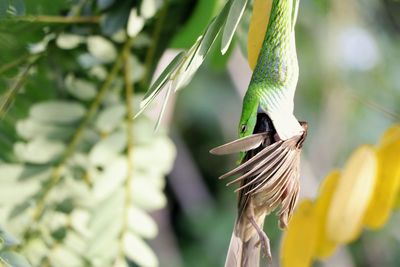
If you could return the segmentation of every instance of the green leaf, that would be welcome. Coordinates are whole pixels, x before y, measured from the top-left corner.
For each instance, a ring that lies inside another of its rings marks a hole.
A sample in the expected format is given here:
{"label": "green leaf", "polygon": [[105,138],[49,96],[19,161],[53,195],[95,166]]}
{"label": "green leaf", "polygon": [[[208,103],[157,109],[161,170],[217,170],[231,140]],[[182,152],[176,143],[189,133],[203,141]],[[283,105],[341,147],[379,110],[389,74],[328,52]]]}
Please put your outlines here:
{"label": "green leaf", "polygon": [[139,117],[141,118],[137,118],[132,126],[133,130],[133,138],[135,145],[142,145],[146,144],[151,143],[155,135],[154,128],[153,124],[151,120],[144,116]]}
{"label": "green leaf", "polygon": [[18,245],[20,242],[14,237],[5,231],[0,226],[0,250],[5,247],[8,247]]}
{"label": "green leaf", "polygon": [[[114,259],[118,251],[118,242],[116,242],[117,238],[121,231],[123,218],[122,216],[120,217],[111,217],[107,224],[101,229],[101,231],[96,233],[88,242],[89,246],[87,250],[87,256],[90,258],[94,258],[102,256],[107,253]],[[115,244],[115,247],[112,245]]]}
{"label": "green leaf", "polygon": [[4,251],[0,252],[0,262],[4,264],[5,266],[10,267],[31,267],[31,266],[25,258],[18,254],[14,252],[10,251]]}
{"label": "green leaf", "polygon": [[52,101],[48,101],[33,105],[33,106],[30,110],[30,116],[35,119],[39,121],[44,123],[65,124],[70,124],[76,122],[81,119],[82,119],[85,113],[85,108],[80,103],[69,101],[60,101],[54,100]]}
{"label": "green leaf", "polygon": [[51,168],[44,166],[35,166],[19,164],[10,164],[2,163],[0,166],[0,170],[1,176],[0,181],[12,183],[13,182],[17,182],[17,180],[21,181],[32,180],[39,182],[49,176],[51,172]]}
{"label": "green leaf", "polygon": [[119,241],[118,243],[118,238],[114,237],[113,239],[107,238],[109,239],[104,239],[108,242],[106,243],[101,243],[93,244],[99,248],[97,252],[94,254],[91,249],[86,253],[85,254],[86,258],[90,259],[92,265],[89,266],[104,267],[108,267],[110,266],[115,267],[112,265],[116,258],[120,256],[119,253],[122,251],[119,251],[121,245]]}
{"label": "green leaf", "polygon": [[128,220],[130,229],[136,234],[142,237],[147,238],[153,238],[157,235],[158,231],[157,225],[153,218],[145,212],[142,210],[136,207],[130,207],[128,211]]}
{"label": "green leaf", "polygon": [[132,8],[130,12],[130,13],[127,26],[127,32],[128,36],[132,37],[132,38],[136,36],[143,28],[145,23],[145,19],[143,17],[139,16],[136,8]]}
{"label": "green leaf", "polygon": [[124,205],[125,197],[125,191],[121,188],[116,191],[106,199],[100,202],[93,208],[93,212],[89,222],[89,227],[91,234],[92,238],[96,238],[100,233],[100,235],[106,231],[111,227],[110,223],[114,221],[118,221],[118,218],[121,218]]}
{"label": "green leaf", "polygon": [[145,95],[140,105],[140,109],[136,115],[135,114],[135,118],[141,114],[145,109],[154,99],[161,91],[161,90],[167,82],[171,75],[176,69],[182,61],[184,57],[185,53],[184,52],[180,52],[170,63],[164,70],[157,79],[151,86]]}
{"label": "green leaf", "polygon": [[83,37],[79,35],[68,33],[62,33],[60,34],[59,34],[56,40],[56,44],[59,48],[67,50],[73,49],[83,42]]}
{"label": "green leaf", "polygon": [[[201,35],[198,39],[185,55],[184,59],[180,65],[177,69],[172,75],[171,79],[173,84],[172,85],[171,90],[175,91],[180,88],[184,86],[189,82],[191,78],[194,73],[193,71],[196,67],[195,65],[191,65],[191,63],[195,60],[201,64],[201,60],[202,59],[198,60],[198,57],[195,57],[201,43],[204,39],[205,38]],[[199,64],[197,67],[200,66]]]}
{"label": "green leaf", "polygon": [[118,105],[114,105],[106,107],[106,108],[101,111],[100,112],[95,122],[95,125],[98,130],[102,133],[109,133],[113,131],[120,125],[122,120],[126,113],[125,105],[119,104]]}
{"label": "green leaf", "polygon": [[82,237],[86,237],[88,233],[88,225],[89,219],[91,215],[86,209],[84,209],[76,207],[72,212],[71,215],[71,227]]}
{"label": "green leaf", "polygon": [[161,208],[165,206],[167,202],[166,198],[162,191],[154,187],[149,186],[149,185],[146,181],[135,179],[132,180],[131,187],[132,203],[142,209],[150,211],[156,210]]}
{"label": "green leaf", "polygon": [[16,164],[1,164],[0,167],[1,178],[0,181],[0,204],[12,207],[18,204],[23,200],[27,200],[37,192],[38,192],[41,187],[40,183],[44,178],[48,178],[50,175],[50,168],[37,167],[20,165]]}
{"label": "green leaf", "polygon": [[120,157],[106,165],[106,169],[96,178],[96,182],[94,185],[93,191],[94,197],[98,200],[102,200],[106,198],[111,194],[125,181],[127,173],[127,161],[124,157]]}
{"label": "green leaf", "polygon": [[[249,29],[252,16],[252,12],[251,8],[246,8],[245,12],[243,14],[238,26],[237,27],[235,33],[235,38],[231,41],[233,42],[235,41],[244,56],[248,54],[247,50],[248,34]],[[231,44],[226,54],[225,55],[221,55],[220,48],[216,49],[215,54],[217,54],[221,57],[225,57],[226,58],[228,54],[232,53],[233,49],[235,45]],[[222,43],[222,38],[221,41]]]}
{"label": "green leaf", "polygon": [[[42,220],[43,226],[46,226],[46,230],[51,231],[49,232],[54,232],[58,230],[66,227],[68,223],[68,217],[65,213],[59,212],[53,210],[49,210],[43,215]],[[62,237],[59,239],[63,239],[65,235],[65,230],[63,230]]]}
{"label": "green leaf", "polygon": [[162,119],[166,109],[168,102],[169,99],[172,92],[172,84],[171,82],[168,86],[164,101],[164,103],[163,104],[157,120],[156,123],[155,127],[155,131],[159,131],[158,130],[161,124]]}
{"label": "green leaf", "polygon": [[63,243],[65,247],[66,248],[75,254],[79,255],[85,252],[86,248],[86,241],[82,236],[78,234],[73,231],[68,231],[66,238],[65,238]]}
{"label": "green leaf", "polygon": [[96,144],[91,150],[89,154],[89,159],[91,163],[96,166],[106,166],[110,164],[126,147],[127,138],[126,137],[126,132],[119,131],[113,133]]}
{"label": "green leaf", "polygon": [[248,0],[231,0],[233,1],[230,8],[228,16],[226,20],[226,21],[222,38],[222,43],[221,50],[222,54],[225,54],[229,47],[236,29],[245,10],[248,2]]}
{"label": "green leaf", "polygon": [[93,67],[98,66],[102,63],[100,60],[89,53],[83,53],[78,56],[78,61],[81,66],[86,69],[92,68]]}
{"label": "green leaf", "polygon": [[149,186],[162,190],[164,189],[166,182],[166,180],[164,174],[160,173],[159,170],[139,170],[135,169],[133,175],[133,179],[142,180],[146,181],[149,185]]}
{"label": "green leaf", "polygon": [[26,182],[21,182],[19,183],[15,182],[11,183],[7,181],[2,181],[6,179],[0,179],[0,201],[1,205],[13,206],[21,202],[22,200],[26,200],[32,196],[40,190],[41,186],[39,182],[34,180]]}
{"label": "green leaf", "polygon": [[48,249],[46,245],[44,240],[41,238],[31,238],[25,245],[24,254],[29,260],[32,264],[34,266],[40,266],[43,258],[44,257],[48,255]]}
{"label": "green leaf", "polygon": [[69,126],[59,125],[46,124],[30,118],[26,119],[17,121],[16,125],[16,129],[19,136],[27,140],[33,139],[37,137],[41,137],[52,140],[68,140],[71,136],[74,133],[75,129]]}
{"label": "green leaf", "polygon": [[[32,199],[27,200],[22,202],[17,205],[13,206],[11,211],[9,214],[9,219],[17,219],[18,216],[24,217],[20,215],[23,215],[26,210],[32,207]],[[25,228],[27,223],[24,221],[20,224]],[[14,221],[13,224],[15,224]]]}
{"label": "green leaf", "polygon": [[[67,200],[72,199],[73,205],[76,206],[89,208],[93,203],[91,202],[92,198],[88,185],[81,180],[75,178],[80,178],[85,179],[81,176],[87,175],[79,172],[75,174],[73,169],[66,169],[65,172],[66,172],[65,176],[60,183],[59,186],[55,187],[49,195],[47,199],[47,203],[58,203],[58,206],[65,201],[60,201],[60,199],[65,199]],[[64,209],[68,209],[68,206],[65,206]]]}
{"label": "green leaf", "polygon": [[204,36],[200,37],[197,41],[192,47],[185,58],[185,60],[177,69],[179,70],[173,75],[174,81],[173,91],[177,91],[182,88],[188,84],[195,73],[204,61],[204,60],[212,45],[218,36],[227,15],[230,5],[229,1],[224,7],[219,15],[215,18],[211,22],[205,32]]}
{"label": "green leaf", "polygon": [[68,249],[62,246],[56,246],[55,248],[50,251],[49,259],[51,266],[64,267],[78,266],[82,266],[84,265],[83,260],[80,256]]}
{"label": "green leaf", "polygon": [[118,258],[113,265],[113,267],[129,267],[129,266],[125,258],[123,256],[122,258]]}
{"label": "green leaf", "polygon": [[31,140],[29,143],[18,142],[14,144],[14,151],[17,157],[25,162],[29,163],[38,164],[43,164],[57,161],[61,156],[65,150],[66,147],[64,143],[60,142],[51,141],[46,139],[40,138]]}
{"label": "green leaf", "polygon": [[76,78],[72,75],[68,75],[66,79],[65,80],[65,84],[67,89],[70,94],[80,100],[86,101],[91,100],[95,97],[97,93],[97,89],[95,84],[83,79]]}
{"label": "green leaf", "polygon": [[124,234],[123,240],[124,250],[127,257],[131,260],[138,264],[139,266],[154,267],[158,266],[159,264],[156,256],[149,246],[141,239],[135,235],[131,233]]}
{"label": "green leaf", "polygon": [[92,66],[90,70],[89,71],[90,76],[97,79],[101,81],[104,81],[106,79],[107,75],[107,71],[105,67],[100,65],[96,65],[98,66]]}
{"label": "green leaf", "polygon": [[112,42],[103,37],[98,35],[99,36],[91,36],[87,38],[87,45],[89,53],[99,60],[104,63],[108,63],[112,62],[116,59],[117,55],[117,51]]}
{"label": "green leaf", "polygon": [[157,5],[156,0],[143,0],[141,5],[140,8],[140,14],[146,19],[148,19],[154,16],[157,10]]}
{"label": "green leaf", "polygon": [[176,153],[176,149],[171,140],[163,136],[159,136],[153,139],[153,142],[151,146],[139,147],[135,148],[135,152],[133,158],[133,163],[135,167],[140,170],[146,170],[157,171],[158,173],[167,174],[171,170]]}

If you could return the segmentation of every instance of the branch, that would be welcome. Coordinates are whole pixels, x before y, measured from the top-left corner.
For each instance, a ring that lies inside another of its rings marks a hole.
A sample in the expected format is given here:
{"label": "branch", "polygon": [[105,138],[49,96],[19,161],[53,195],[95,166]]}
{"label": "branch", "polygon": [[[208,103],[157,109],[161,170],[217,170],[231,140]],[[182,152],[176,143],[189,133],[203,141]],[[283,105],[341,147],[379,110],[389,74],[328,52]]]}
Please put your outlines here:
{"label": "branch", "polygon": [[34,23],[45,23],[66,24],[97,24],[101,21],[101,17],[99,16],[53,16],[40,15],[36,16],[23,16],[13,17],[12,20],[19,21],[29,22]]}
{"label": "branch", "polygon": [[16,59],[1,66],[0,67],[0,74],[19,65],[21,63],[25,62],[25,61],[30,59],[32,56],[36,56],[37,55],[27,54],[29,55],[24,55],[20,57],[16,58]]}
{"label": "branch", "polygon": [[9,89],[5,92],[4,96],[0,100],[0,120],[4,117],[8,109],[10,108],[11,104],[21,87],[25,84],[29,71],[34,64],[40,57],[42,55],[35,55],[32,57],[28,57],[24,56],[24,58],[19,58],[18,60],[9,63],[0,68],[0,73],[5,70],[18,64],[23,61],[31,58],[32,60],[19,75],[16,79],[15,81]]}
{"label": "branch", "polygon": [[124,66],[124,72],[125,94],[127,115],[126,119],[127,129],[127,176],[125,182],[125,193],[124,214],[123,223],[120,235],[120,252],[123,256],[123,235],[128,229],[128,211],[131,204],[131,182],[133,175],[133,148],[134,144],[133,139],[133,116],[134,116],[132,99],[134,94],[134,90],[132,80],[131,78],[132,68],[130,60],[130,46],[131,40],[130,37],[127,41],[128,44],[123,54]]}

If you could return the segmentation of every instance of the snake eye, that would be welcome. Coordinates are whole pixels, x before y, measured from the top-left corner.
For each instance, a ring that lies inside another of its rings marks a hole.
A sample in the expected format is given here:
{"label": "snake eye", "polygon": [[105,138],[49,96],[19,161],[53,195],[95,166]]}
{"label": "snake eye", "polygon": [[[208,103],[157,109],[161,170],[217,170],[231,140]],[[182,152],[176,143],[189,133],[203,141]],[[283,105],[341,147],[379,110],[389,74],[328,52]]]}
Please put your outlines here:
{"label": "snake eye", "polygon": [[246,124],[242,124],[241,127],[241,133],[244,133],[247,129],[247,125]]}

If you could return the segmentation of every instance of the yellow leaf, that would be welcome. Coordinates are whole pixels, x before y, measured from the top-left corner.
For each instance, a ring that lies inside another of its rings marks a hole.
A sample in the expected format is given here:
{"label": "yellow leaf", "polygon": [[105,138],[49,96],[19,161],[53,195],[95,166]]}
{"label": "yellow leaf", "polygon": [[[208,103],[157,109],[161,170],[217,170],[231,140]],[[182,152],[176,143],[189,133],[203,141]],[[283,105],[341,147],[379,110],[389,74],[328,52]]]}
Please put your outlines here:
{"label": "yellow leaf", "polygon": [[396,203],[396,198],[399,192],[400,184],[400,125],[396,125],[396,126],[389,128],[381,138],[380,145],[377,150],[378,166],[377,184],[374,191],[373,198],[367,210],[364,220],[365,225],[372,229],[376,229],[382,227],[388,219]]}
{"label": "yellow leaf", "polygon": [[400,138],[400,124],[396,124],[388,129],[386,131],[381,138],[379,142],[380,147],[381,146],[384,146],[388,144],[393,143],[399,140]]}
{"label": "yellow leaf", "polygon": [[398,194],[396,199],[395,202],[395,207],[394,208],[396,209],[400,209],[400,194]]}
{"label": "yellow leaf", "polygon": [[376,182],[377,164],[376,151],[370,146],[364,145],[356,150],[349,159],[338,181],[336,190],[334,192],[328,212],[326,230],[328,238],[338,243],[345,243],[355,240],[362,230],[362,224],[365,212],[372,198]]}
{"label": "yellow leaf", "polygon": [[316,237],[316,225],[314,205],[311,200],[303,200],[295,211],[287,229],[283,237],[281,252],[281,267],[306,267],[311,266],[313,253],[315,249]]}
{"label": "yellow leaf", "polygon": [[318,232],[317,236],[316,249],[314,254],[315,258],[323,259],[328,257],[333,254],[338,244],[327,237],[326,230],[327,216],[328,210],[332,200],[333,195],[337,186],[338,181],[340,177],[340,172],[336,170],[333,171],[326,177],[321,186],[319,195],[316,204],[316,216],[318,224],[317,226]]}
{"label": "yellow leaf", "polygon": [[271,10],[272,6],[272,0],[255,0],[253,6],[253,11],[249,28],[248,37],[248,60],[251,70],[255,68],[260,51],[263,43],[267,28],[269,20]]}

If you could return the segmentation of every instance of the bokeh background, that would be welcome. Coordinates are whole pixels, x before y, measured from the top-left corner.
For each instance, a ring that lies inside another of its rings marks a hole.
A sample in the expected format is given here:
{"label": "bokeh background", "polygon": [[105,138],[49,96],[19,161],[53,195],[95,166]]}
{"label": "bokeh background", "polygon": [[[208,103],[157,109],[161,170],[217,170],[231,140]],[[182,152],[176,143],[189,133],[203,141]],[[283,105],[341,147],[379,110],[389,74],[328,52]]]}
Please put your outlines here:
{"label": "bokeh background", "polygon": [[[385,130],[400,118],[400,2],[395,0],[301,0],[296,36],[300,75],[295,102],[295,113],[298,119],[308,121],[309,133],[302,156],[301,197],[315,198],[321,182],[332,169],[341,168],[352,151],[361,144],[375,144]],[[241,110],[241,102],[251,76],[251,71],[247,62],[247,30],[252,10],[248,7],[240,24],[231,47],[226,55],[219,55],[220,41],[215,42],[211,52],[189,85],[174,95],[168,105],[162,125],[175,145],[177,153],[171,172],[166,176],[165,194],[168,201],[165,207],[150,213],[159,226],[158,236],[148,242],[159,259],[160,266],[171,267],[187,266],[196,267],[215,267],[223,265],[236,213],[236,195],[217,177],[237,164],[236,157],[217,157],[209,154],[210,149],[237,137],[237,126]],[[0,68],[17,59],[15,68],[2,70],[0,88],[2,96],[6,96],[12,80],[21,68],[18,58],[28,50],[32,53],[32,44],[38,42],[50,33],[71,32],[82,36],[105,35],[114,31],[113,25],[125,25],[128,17],[125,11],[140,4],[141,1],[26,1],[21,20],[0,20]],[[143,43],[155,48],[149,61],[139,45],[131,51],[147,69],[145,77],[136,82],[135,94],[143,96],[152,77],[156,77],[180,50],[189,48],[214,15],[218,13],[224,0],[170,0],[157,2],[158,10],[147,19],[142,30]],[[19,161],[14,154],[14,143],[20,139],[14,129],[17,120],[26,117],[30,106],[44,99],[67,99],[63,83],[67,72],[72,71],[76,77],[86,77],[87,68],[75,64],[81,50],[59,50],[51,39],[47,48],[49,57],[39,62],[27,84],[7,106],[8,113],[2,114],[0,138],[0,156],[2,164]],[[316,262],[315,266],[363,267],[368,266],[400,267],[400,215],[395,211],[385,227],[377,231],[365,230],[359,239],[347,246],[338,248],[334,255],[323,262]],[[109,21],[87,26],[58,24],[53,22],[36,23],[33,17],[43,15],[62,16],[74,11],[75,6],[80,6],[80,15],[108,16]],[[282,233],[278,228],[276,216],[272,215],[266,219],[265,229],[271,240],[275,265],[278,266],[280,245]],[[164,95],[162,94],[145,114],[156,119]],[[121,50],[123,45],[112,39],[117,50]],[[162,27],[156,25],[163,19]],[[122,21],[114,20],[119,16]],[[3,4],[9,1],[0,0]]]}
{"label": "bokeh background", "polygon": [[[296,33],[300,72],[300,77],[295,100],[295,113],[298,119],[309,121],[309,133],[302,157],[302,197],[315,197],[320,183],[331,170],[342,167],[352,151],[361,144],[374,144],[389,125],[399,120],[399,77],[400,65],[399,20],[400,16],[399,1],[301,1]],[[172,113],[171,134],[179,152],[172,173],[168,176],[170,197],[169,212],[163,210],[163,217],[168,213],[171,219],[169,223],[175,234],[173,238],[180,264],[187,266],[220,266],[228,244],[235,216],[235,194],[216,178],[236,164],[237,157],[217,157],[209,154],[209,149],[236,138],[241,109],[241,101],[248,84],[251,74],[246,59],[245,41],[240,39],[245,36],[237,35],[237,46],[232,50],[225,69],[221,69],[210,58],[186,88],[178,94]],[[359,240],[337,251],[328,261],[316,263],[316,266],[398,266],[400,262],[399,238],[397,226],[400,217],[395,213],[386,227],[379,231],[365,231]],[[272,216],[267,218],[265,229],[272,239],[274,259],[278,259],[281,233],[277,226],[277,220]],[[161,251],[169,251],[167,244]],[[162,242],[155,241],[158,247]]]}

